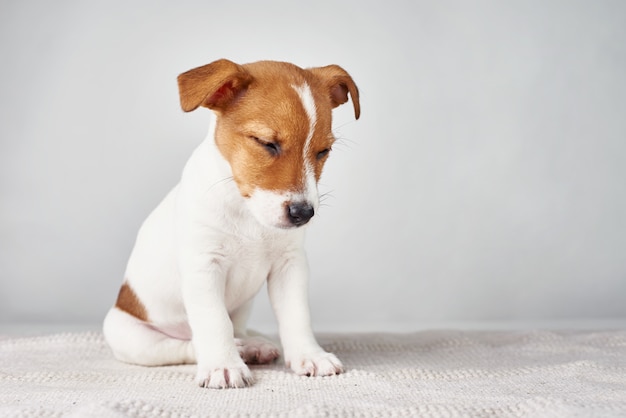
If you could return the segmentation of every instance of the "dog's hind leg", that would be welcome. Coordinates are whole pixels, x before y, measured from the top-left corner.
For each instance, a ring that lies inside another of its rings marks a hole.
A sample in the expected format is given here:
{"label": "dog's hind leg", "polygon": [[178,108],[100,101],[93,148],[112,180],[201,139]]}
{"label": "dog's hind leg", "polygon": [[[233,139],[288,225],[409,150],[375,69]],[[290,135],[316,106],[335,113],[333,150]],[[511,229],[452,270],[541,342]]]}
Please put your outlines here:
{"label": "dog's hind leg", "polygon": [[108,312],[104,321],[103,330],[105,338],[117,359],[124,362],[147,366],[157,366],[179,364],[191,364],[196,363],[194,351],[191,341],[174,338],[152,327],[147,323],[115,307]]}

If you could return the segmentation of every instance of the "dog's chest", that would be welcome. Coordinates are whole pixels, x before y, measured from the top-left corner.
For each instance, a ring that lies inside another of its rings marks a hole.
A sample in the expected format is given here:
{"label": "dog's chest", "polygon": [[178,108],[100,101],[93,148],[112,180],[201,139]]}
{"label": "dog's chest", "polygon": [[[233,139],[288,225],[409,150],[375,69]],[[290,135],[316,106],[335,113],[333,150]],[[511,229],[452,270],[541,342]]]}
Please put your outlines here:
{"label": "dog's chest", "polygon": [[239,239],[235,239],[230,242],[225,243],[224,249],[226,250],[224,261],[224,270],[226,277],[225,299],[228,310],[236,309],[240,305],[255,295],[266,281],[272,270],[284,257],[287,252],[287,245],[279,240],[260,239],[249,243]]}

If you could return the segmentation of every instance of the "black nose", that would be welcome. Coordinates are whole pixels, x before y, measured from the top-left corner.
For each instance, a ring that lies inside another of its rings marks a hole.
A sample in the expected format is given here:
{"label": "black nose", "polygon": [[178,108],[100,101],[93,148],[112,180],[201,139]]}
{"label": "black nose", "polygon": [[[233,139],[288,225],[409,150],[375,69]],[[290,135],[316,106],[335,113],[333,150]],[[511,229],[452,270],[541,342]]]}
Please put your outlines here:
{"label": "black nose", "polygon": [[311,204],[304,202],[299,203],[292,203],[287,206],[287,216],[289,220],[292,224],[296,226],[300,226],[306,224],[314,215],[314,209]]}

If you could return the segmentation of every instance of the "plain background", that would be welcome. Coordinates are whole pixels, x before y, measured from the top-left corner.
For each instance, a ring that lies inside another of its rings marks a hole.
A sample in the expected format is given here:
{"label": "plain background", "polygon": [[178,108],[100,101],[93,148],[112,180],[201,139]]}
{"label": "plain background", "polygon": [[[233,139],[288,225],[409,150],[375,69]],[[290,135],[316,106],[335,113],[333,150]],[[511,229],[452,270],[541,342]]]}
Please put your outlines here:
{"label": "plain background", "polygon": [[[319,189],[330,196],[308,232],[307,244],[311,267],[311,300],[315,329],[392,329],[400,324],[409,328],[436,321],[600,319],[626,317],[626,3],[622,1],[297,1],[147,1],[2,1],[0,11],[0,323],[45,322],[99,323],[114,301],[139,225],[176,181],[189,154],[205,138],[208,110],[185,114],[179,109],[176,75],[222,57],[243,63],[263,59],[290,61],[304,67],[339,64],[351,73],[361,90],[362,119],[354,122],[350,103],[335,110],[335,132],[340,139],[329,160]],[[274,324],[265,292],[258,298],[253,325]]]}

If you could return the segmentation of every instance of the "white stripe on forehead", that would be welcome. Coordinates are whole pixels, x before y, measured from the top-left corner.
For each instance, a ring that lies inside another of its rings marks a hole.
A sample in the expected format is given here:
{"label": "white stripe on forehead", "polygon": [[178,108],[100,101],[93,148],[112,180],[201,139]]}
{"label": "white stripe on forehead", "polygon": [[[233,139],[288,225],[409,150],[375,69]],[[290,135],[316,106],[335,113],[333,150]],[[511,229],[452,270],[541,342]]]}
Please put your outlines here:
{"label": "white stripe on forehead", "polygon": [[291,85],[297,93],[301,101],[309,120],[309,131],[306,140],[304,150],[305,159],[310,147],[310,143],[312,139],[316,122],[316,106],[309,85],[305,81],[301,86]]}
{"label": "white stripe on forehead", "polygon": [[306,199],[316,206],[318,205],[317,187],[313,168],[308,157],[315,128],[317,119],[317,114],[315,102],[309,86],[306,82],[299,86],[292,85],[292,88],[297,92],[309,120],[309,131],[306,138],[303,150],[305,189]]}

